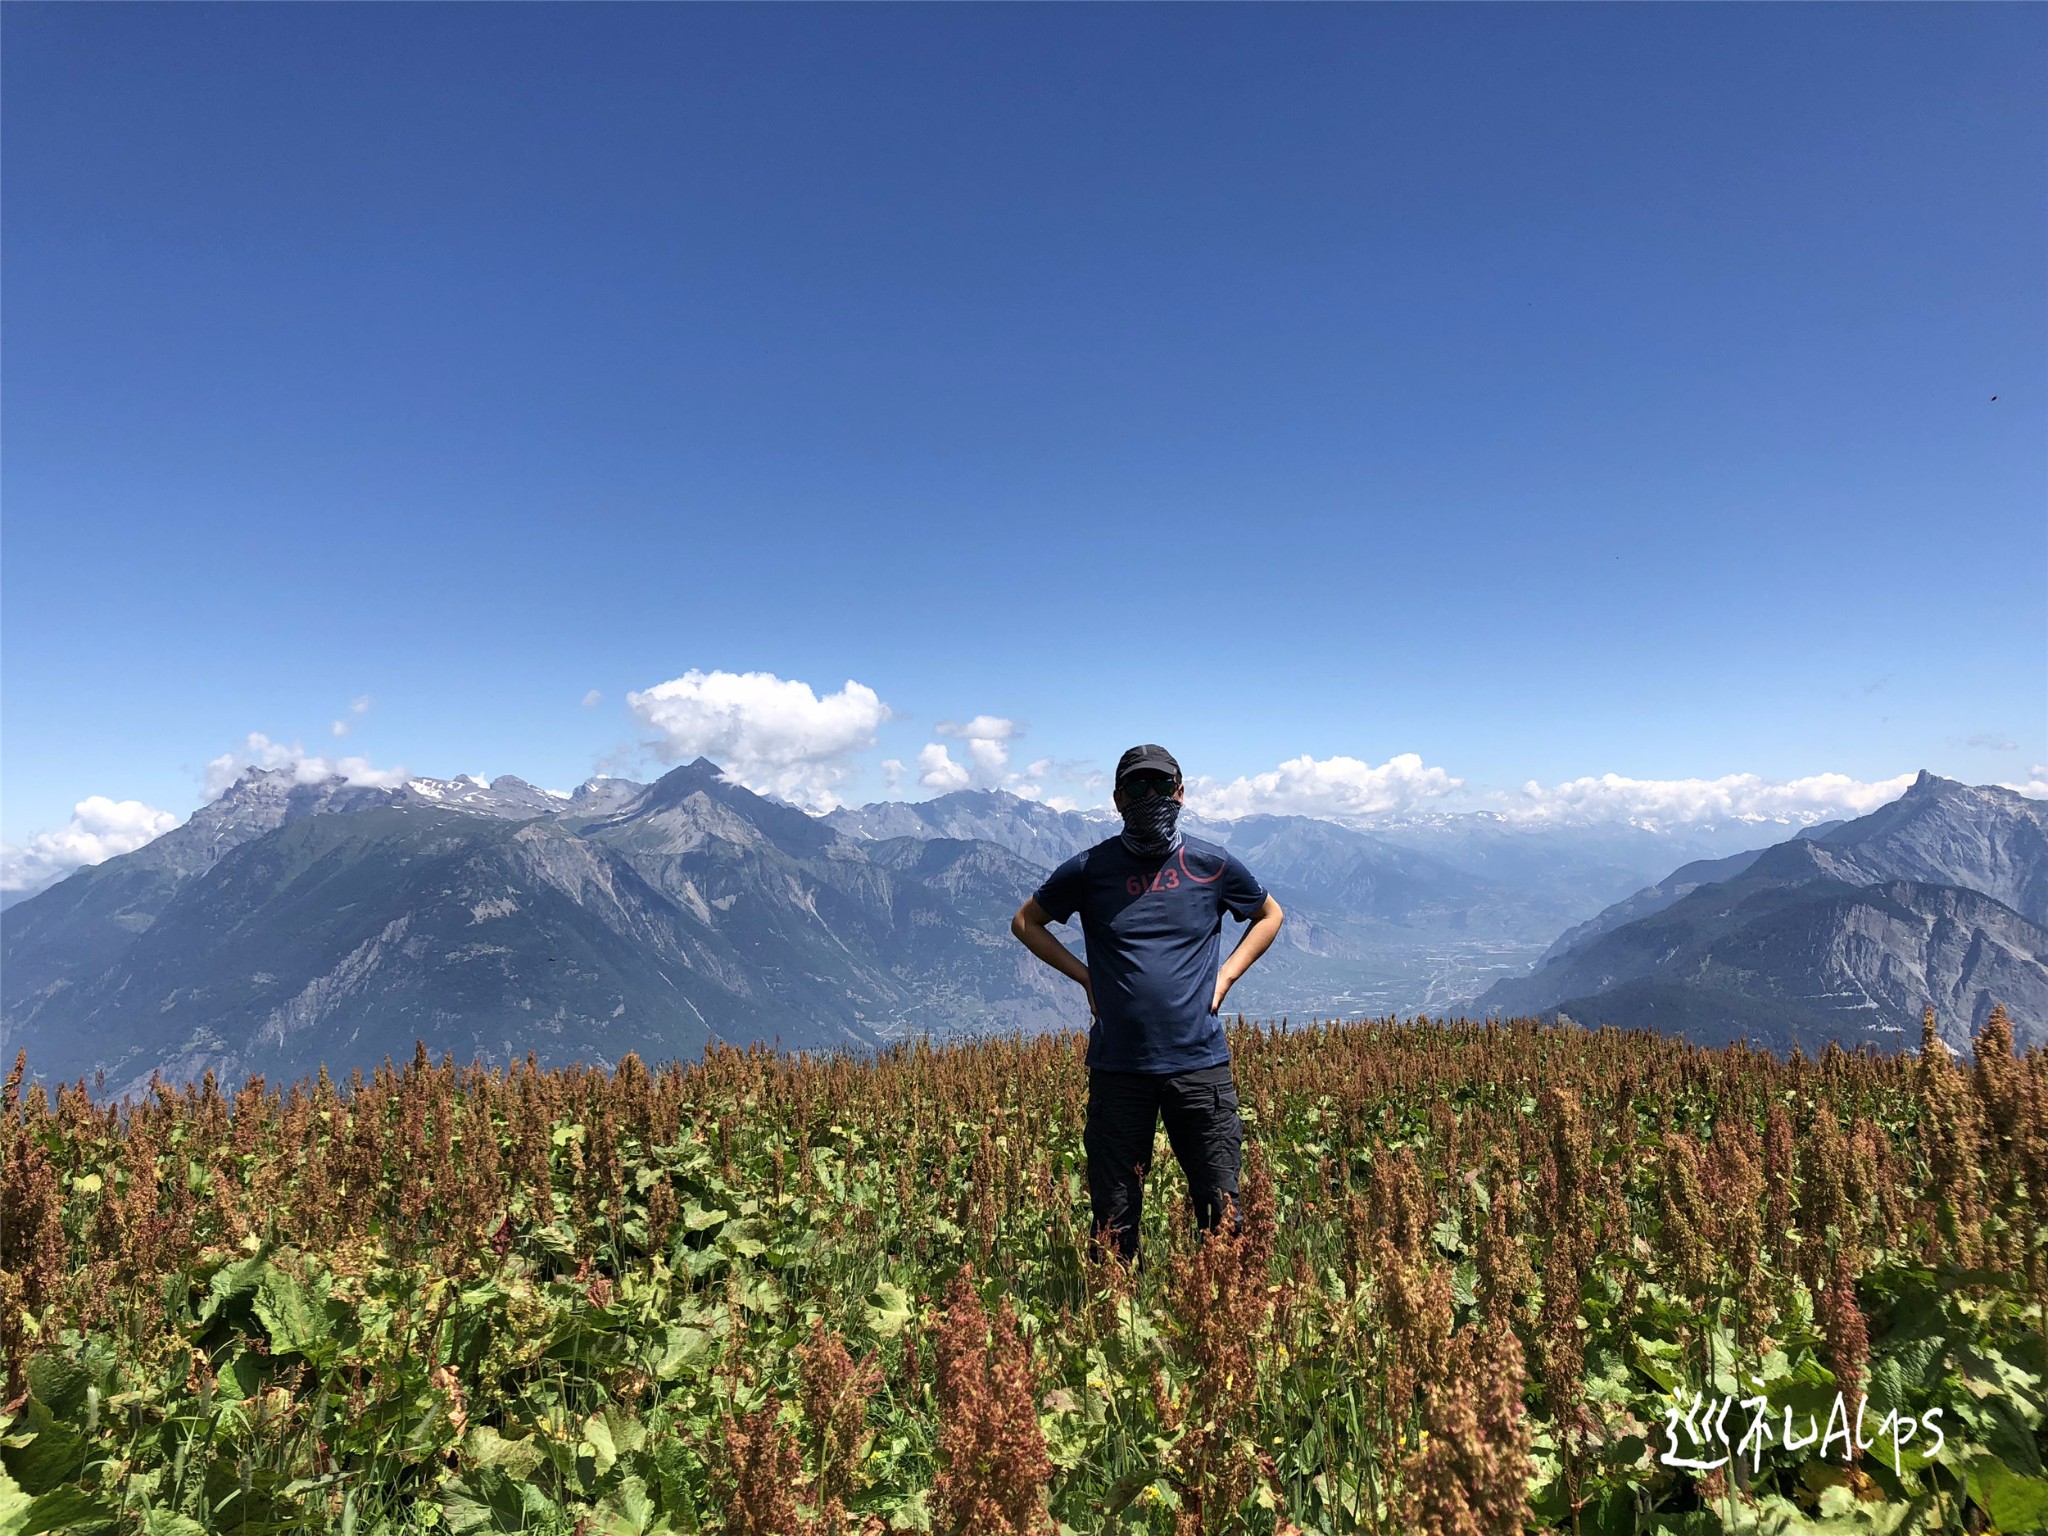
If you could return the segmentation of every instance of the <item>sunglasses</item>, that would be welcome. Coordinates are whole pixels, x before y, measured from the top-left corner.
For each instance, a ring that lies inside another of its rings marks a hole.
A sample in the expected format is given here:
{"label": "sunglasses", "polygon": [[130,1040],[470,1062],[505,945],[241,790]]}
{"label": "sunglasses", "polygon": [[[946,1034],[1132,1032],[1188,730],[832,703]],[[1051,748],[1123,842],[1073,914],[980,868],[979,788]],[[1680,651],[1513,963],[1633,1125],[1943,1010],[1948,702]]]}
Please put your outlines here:
{"label": "sunglasses", "polygon": [[1150,795],[1165,797],[1174,793],[1179,786],[1179,780],[1164,775],[1149,773],[1133,774],[1123,781],[1120,787],[1129,798],[1140,799]]}

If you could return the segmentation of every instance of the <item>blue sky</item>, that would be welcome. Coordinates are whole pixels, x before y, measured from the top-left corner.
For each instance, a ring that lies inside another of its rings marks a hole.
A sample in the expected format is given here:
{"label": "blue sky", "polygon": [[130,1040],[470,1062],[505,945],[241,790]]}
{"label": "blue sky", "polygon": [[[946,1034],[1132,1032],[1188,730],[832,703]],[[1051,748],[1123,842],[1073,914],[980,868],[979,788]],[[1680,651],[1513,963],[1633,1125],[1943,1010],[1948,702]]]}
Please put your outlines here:
{"label": "blue sky", "polygon": [[[3,833],[15,844],[61,826],[88,794],[188,814],[212,761],[249,743],[437,775],[510,772],[566,789],[600,766],[643,775],[708,740],[786,792],[860,800],[966,777],[1090,800],[1086,766],[1153,738],[1223,785],[1305,758],[1477,795],[1610,773],[1650,780],[1888,778],[1924,766],[1975,782],[2023,782],[2048,760],[2048,99],[2048,14],[2039,7],[6,7],[4,61]],[[726,712],[665,713],[647,691],[692,673],[762,675],[682,690]],[[788,680],[841,704],[793,709]],[[849,679],[887,708],[866,724]]]}

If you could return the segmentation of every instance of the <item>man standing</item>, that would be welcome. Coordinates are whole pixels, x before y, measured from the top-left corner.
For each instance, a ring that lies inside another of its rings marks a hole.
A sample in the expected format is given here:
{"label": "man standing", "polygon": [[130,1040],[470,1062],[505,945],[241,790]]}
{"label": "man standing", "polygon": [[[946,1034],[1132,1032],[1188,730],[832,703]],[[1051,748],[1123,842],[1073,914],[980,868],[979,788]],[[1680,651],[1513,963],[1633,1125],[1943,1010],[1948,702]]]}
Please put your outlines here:
{"label": "man standing", "polygon": [[[1228,1042],[1218,1012],[1231,987],[1271,944],[1283,922],[1282,910],[1242,863],[1223,848],[1176,831],[1185,791],[1178,762],[1161,746],[1149,744],[1130,748],[1118,762],[1113,796],[1125,830],[1064,862],[1018,910],[1011,931],[1034,955],[1087,988],[1092,1017],[1087,1058],[1091,1084],[1084,1139],[1096,1233],[1107,1231],[1126,1260],[1137,1255],[1143,1185],[1160,1117],[1187,1179],[1198,1223],[1206,1232],[1220,1221],[1226,1196],[1237,1195],[1243,1131]],[[1077,959],[1046,927],[1080,914],[1088,963]],[[1221,918],[1225,911],[1253,925],[1219,966]]]}

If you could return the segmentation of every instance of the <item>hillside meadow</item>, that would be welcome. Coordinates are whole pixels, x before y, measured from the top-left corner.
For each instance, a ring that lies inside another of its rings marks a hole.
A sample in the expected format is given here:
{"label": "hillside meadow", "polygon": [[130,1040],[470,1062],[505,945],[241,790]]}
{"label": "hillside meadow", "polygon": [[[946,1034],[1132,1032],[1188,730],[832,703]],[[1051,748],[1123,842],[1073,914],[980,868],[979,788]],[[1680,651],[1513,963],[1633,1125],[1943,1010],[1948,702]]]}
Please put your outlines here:
{"label": "hillside meadow", "polygon": [[345,1083],[159,1085],[125,1110],[97,1102],[87,1086],[26,1087],[19,1059],[0,1102],[0,1532],[654,1533],[1361,1532],[2018,1532],[2048,1529],[2042,1434],[2048,1287],[2048,1057],[2015,1054],[2001,1013],[1959,1063],[1928,1024],[1919,1054],[1780,1057],[1630,1032],[1420,1020],[1232,1030],[1249,1149],[1239,1231],[1196,1243],[1178,1170],[1160,1141],[1140,1267],[1091,1256],[1080,1136],[1087,1081],[1076,1036],[908,1045],[862,1060],[716,1048],[692,1065],[484,1069],[416,1056]]}

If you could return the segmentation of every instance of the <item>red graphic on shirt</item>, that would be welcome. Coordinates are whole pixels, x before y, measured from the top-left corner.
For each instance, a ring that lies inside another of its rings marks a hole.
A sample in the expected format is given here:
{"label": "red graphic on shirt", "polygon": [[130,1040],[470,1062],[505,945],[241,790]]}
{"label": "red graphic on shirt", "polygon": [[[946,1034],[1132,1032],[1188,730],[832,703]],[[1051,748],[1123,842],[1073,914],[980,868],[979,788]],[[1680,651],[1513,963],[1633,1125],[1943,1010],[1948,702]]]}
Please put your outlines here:
{"label": "red graphic on shirt", "polygon": [[1151,877],[1149,884],[1142,875],[1130,875],[1125,882],[1127,893],[1133,896],[1159,891],[1177,889],[1180,883],[1181,871],[1168,867],[1163,867]]}
{"label": "red graphic on shirt", "polygon": [[1177,855],[1178,868],[1164,865],[1150,877],[1149,882],[1144,875],[1129,875],[1124,883],[1128,895],[1137,896],[1147,893],[1178,889],[1183,879],[1195,885],[1211,884],[1219,880],[1223,872],[1221,863],[1215,873],[1206,877],[1198,876],[1186,865],[1184,846]]}

